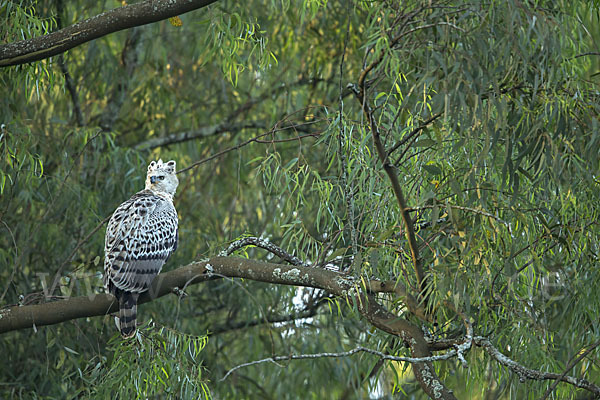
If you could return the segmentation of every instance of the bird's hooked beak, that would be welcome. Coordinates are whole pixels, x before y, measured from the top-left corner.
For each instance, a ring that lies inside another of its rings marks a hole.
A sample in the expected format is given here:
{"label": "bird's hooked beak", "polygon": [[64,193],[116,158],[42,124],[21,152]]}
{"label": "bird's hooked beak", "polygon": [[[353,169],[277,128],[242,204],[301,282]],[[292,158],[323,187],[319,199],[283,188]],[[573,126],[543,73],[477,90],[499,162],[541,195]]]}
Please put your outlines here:
{"label": "bird's hooked beak", "polygon": [[151,176],[150,178],[151,184],[153,184],[157,182],[158,178],[157,176]]}

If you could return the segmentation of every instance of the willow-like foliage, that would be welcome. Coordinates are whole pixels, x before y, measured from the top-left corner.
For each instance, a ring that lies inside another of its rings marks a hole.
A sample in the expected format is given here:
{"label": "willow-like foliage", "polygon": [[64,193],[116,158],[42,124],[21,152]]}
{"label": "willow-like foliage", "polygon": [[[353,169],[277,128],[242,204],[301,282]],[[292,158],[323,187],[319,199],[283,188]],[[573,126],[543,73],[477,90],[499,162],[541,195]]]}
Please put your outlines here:
{"label": "willow-like foliage", "polygon": [[[166,269],[215,256],[233,240],[247,236],[263,237],[317,268],[335,269],[353,276],[357,282],[372,279],[402,283],[417,297],[419,286],[402,212],[373,140],[376,129],[401,189],[414,230],[432,321],[420,321],[395,294],[377,295],[384,306],[439,339],[459,338],[466,333],[457,309],[468,317],[476,335],[486,336],[507,356],[529,368],[578,376],[600,385],[599,351],[596,347],[573,367],[568,363],[600,341],[599,249],[600,229],[600,6],[597,1],[265,1],[221,1],[179,17],[111,34],[46,60],[0,70],[0,307],[102,292],[103,222],[122,201],[143,187],[145,166],[151,159],[175,159],[180,168],[207,161],[181,175],[175,200],[180,219],[180,242]],[[256,281],[221,279],[188,288],[186,297],[169,296],[140,307],[138,318],[145,322],[137,342],[122,344],[110,317],[81,319],[62,324],[4,334],[0,344],[6,367],[0,370],[0,398],[318,398],[426,398],[407,363],[382,362],[370,353],[335,359],[298,360],[244,367],[222,381],[229,368],[273,355],[346,351],[359,345],[397,356],[410,356],[401,339],[370,326],[351,302],[316,289],[273,285]],[[467,354],[468,369],[457,358],[434,363],[441,380],[459,398],[488,399],[541,398],[554,381],[519,381],[519,377],[476,347]],[[36,37],[121,5],[121,1],[0,1],[0,44]],[[560,382],[548,398],[578,398],[586,392]],[[252,245],[236,251],[238,256],[274,261],[279,258]]]}

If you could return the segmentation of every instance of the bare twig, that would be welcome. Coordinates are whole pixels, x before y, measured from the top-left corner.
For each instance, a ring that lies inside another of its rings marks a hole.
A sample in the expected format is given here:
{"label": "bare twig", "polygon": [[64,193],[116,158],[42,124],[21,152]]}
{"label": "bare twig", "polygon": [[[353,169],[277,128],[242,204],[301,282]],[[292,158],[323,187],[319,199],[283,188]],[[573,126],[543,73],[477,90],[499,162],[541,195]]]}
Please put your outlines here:
{"label": "bare twig", "polygon": [[[45,222],[46,218],[50,212],[54,207],[55,202],[58,197],[58,195],[51,200],[47,206],[45,211],[41,218],[37,221],[33,229],[34,232],[37,231],[40,225]],[[72,159],[75,160],[81,156],[84,152],[89,144],[99,136],[103,132],[100,130],[98,130],[95,135],[88,139],[81,149]],[[74,161],[67,172],[56,192],[56,193],[60,194],[63,189],[75,166],[76,162]],[[59,273],[57,273],[53,287],[55,287],[59,277]],[[20,264],[21,260],[17,259],[15,262],[15,267]],[[68,260],[63,263],[59,269],[61,271],[64,266]],[[0,299],[1,300],[6,293],[7,287]],[[74,252],[70,255],[74,254]]]}
{"label": "bare twig", "polygon": [[[83,127],[85,123],[77,93],[75,82],[73,80],[65,61],[64,54],[60,54],[58,58],[58,63],[65,79],[65,85],[70,95],[73,106],[73,113],[78,127]],[[56,20],[58,29],[63,29],[63,19],[64,13],[63,0],[56,1],[57,15]]]}
{"label": "bare twig", "polygon": [[[506,264],[503,264],[496,273],[492,280],[491,289],[492,296],[497,300],[502,301],[496,293],[498,292],[503,293],[508,287],[508,285],[505,286],[498,291],[495,289],[497,280],[503,273],[504,268]],[[539,237],[529,244],[513,254],[510,259],[513,259],[518,255],[533,245],[535,245],[547,234],[545,233]],[[531,257],[529,261],[525,263],[520,267],[511,275],[512,277],[517,276],[525,269],[529,266],[535,261],[535,257]],[[590,226],[598,223],[599,222],[593,219],[593,220],[586,224],[582,227],[572,227],[572,232],[577,232],[586,230]],[[545,249],[547,253],[562,242],[556,241]],[[566,225],[570,227],[570,223]]]}
{"label": "bare twig", "polygon": [[318,78],[305,78],[303,77],[292,83],[282,83],[278,86],[272,87],[258,96],[250,99],[236,109],[225,118],[226,121],[232,121],[236,118],[252,109],[256,105],[268,99],[276,98],[280,93],[293,88],[306,85],[310,85],[314,86],[321,82],[326,84],[331,83],[327,80]]}
{"label": "bare twig", "polygon": [[451,205],[438,204],[436,205],[427,205],[407,208],[407,211],[410,212],[417,211],[425,209],[429,209],[437,207],[441,208],[445,207],[449,207],[455,209],[466,211],[482,215],[495,220],[506,226],[509,232],[509,233],[513,234],[509,224],[500,218],[496,216],[485,211],[463,206]]}
{"label": "bare twig", "polygon": [[[452,350],[445,354],[418,358],[411,357],[393,356],[371,349],[359,346],[349,351],[333,353],[328,352],[309,354],[293,354],[285,356],[275,356],[242,364],[239,365],[229,370],[220,381],[224,381],[232,373],[241,368],[267,362],[277,363],[279,361],[306,359],[331,358],[347,357],[360,352],[364,352],[375,355],[385,360],[414,363],[420,363],[437,361],[449,359],[457,355],[456,350]],[[281,365],[277,364],[278,366],[282,367]]]}
{"label": "bare twig", "polygon": [[49,292],[49,295],[52,295],[60,277],[63,270],[66,265],[72,258],[82,245],[86,243],[92,236],[108,222],[112,215],[110,215],[99,222],[97,226],[91,231],[82,239],[76,245],[71,252],[65,259],[55,274],[54,282]]}
{"label": "bare twig", "polygon": [[594,393],[600,396],[600,386],[594,384],[584,379],[580,379],[560,374],[536,370],[525,367],[501,353],[499,350],[494,347],[489,339],[484,337],[475,337],[474,342],[485,350],[491,357],[517,374],[521,382],[525,382],[527,379],[534,380],[557,380],[568,383],[579,388],[585,389]]}
{"label": "bare twig", "polygon": [[[178,171],[177,170],[177,174],[180,174],[201,165],[214,159],[222,156],[232,151],[235,151],[245,146],[254,142],[256,143],[260,143],[260,139],[264,137],[272,134],[276,132],[290,129],[293,130],[297,130],[306,126],[320,122],[319,120],[315,120],[299,124],[292,124],[288,126],[276,127],[267,132],[258,135],[252,138],[238,144],[216,153],[204,159],[197,161],[193,163],[189,166]],[[313,134],[309,135],[303,135],[302,137],[298,137],[295,139],[299,139],[307,137],[314,137],[318,132],[314,132]]]}
{"label": "bare twig", "polygon": [[141,150],[151,149],[198,139],[216,135],[227,132],[233,132],[245,129],[264,129],[266,124],[262,123],[251,121],[250,122],[227,124],[221,124],[202,127],[195,130],[182,132],[169,135],[163,137],[153,138],[138,144],[135,148]]}
{"label": "bare twig", "polygon": [[142,41],[141,38],[143,28],[136,27],[129,31],[121,53],[122,68],[120,70],[118,75],[113,79],[114,81],[111,91],[110,97],[100,117],[99,125],[105,131],[111,131],[119,115],[120,110],[126,99],[127,94],[129,90],[129,84],[134,73],[139,64],[139,54]]}
{"label": "bare twig", "polygon": [[294,137],[281,139],[261,140],[256,140],[255,143],[268,144],[283,143],[295,141],[299,141],[307,137],[318,138],[321,134],[320,132],[316,132],[314,133],[310,133]]}
{"label": "bare twig", "polygon": [[464,29],[461,28],[454,24],[447,22],[442,21],[438,22],[424,25],[418,26],[405,32],[404,32],[395,39],[394,42],[397,42],[401,38],[417,31],[420,30],[432,28],[438,26],[448,26],[450,27],[461,31],[464,32]]}
{"label": "bare twig", "polygon": [[573,359],[566,367],[563,372],[547,390],[544,394],[540,400],[544,400],[548,398],[560,382],[565,378],[568,371],[572,369],[576,365],[592,351],[600,345],[600,341],[596,342],[583,351],[577,352],[578,356]]}
{"label": "bare twig", "polygon": [[270,315],[263,318],[258,318],[253,320],[236,322],[228,321],[224,324],[219,326],[211,327],[209,331],[209,335],[215,335],[235,330],[248,328],[264,324],[268,324],[290,322],[313,317],[317,314],[319,307],[326,303],[332,297],[325,296],[310,304],[307,304],[303,310],[298,311],[285,315]]}
{"label": "bare twig", "polygon": [[399,142],[396,144],[388,151],[387,156],[389,157],[393,152],[413,138],[414,136],[430,124],[440,117],[443,113],[439,113],[429,118],[418,127],[416,128],[407,135]]}
{"label": "bare twig", "polygon": [[13,280],[17,270],[18,265],[17,261],[19,257],[18,246],[12,231],[6,222],[0,219],[0,221],[6,228],[11,238],[13,243],[15,256],[13,260],[13,268],[7,284],[0,298],[0,302],[3,300],[10,287],[10,284]]}
{"label": "bare twig", "polygon": [[78,98],[77,91],[75,85],[64,59],[64,57],[61,53],[58,60],[59,65],[65,79],[65,85],[68,91],[72,101],[73,105],[73,111],[77,125],[77,126],[82,127],[85,125],[83,114],[81,110],[80,103]]}
{"label": "bare twig", "polygon": [[[392,49],[399,43],[402,38],[417,31],[434,27],[444,25],[463,31],[463,29],[449,22],[440,21],[440,22],[418,26],[407,31],[401,31],[400,33],[390,40],[389,48]],[[382,51],[376,59],[364,68],[359,77],[358,82],[358,87],[364,87],[366,78],[368,74],[382,62],[385,56],[386,52]],[[405,24],[425,9],[427,7],[422,7],[413,12],[406,14],[402,17],[406,19]]]}
{"label": "bare twig", "polygon": [[218,254],[221,256],[230,256],[235,251],[241,248],[251,245],[262,248],[278,256],[293,265],[305,267],[310,267],[311,265],[301,260],[297,257],[287,252],[278,246],[270,242],[269,240],[256,237],[246,237],[232,242],[227,249]]}
{"label": "bare twig", "polygon": [[[77,159],[82,156],[88,145],[98,137],[103,131],[99,129],[92,137],[88,139],[82,147],[80,151],[74,156],[71,158],[74,160],[62,181],[56,193],[60,194],[72,172],[77,164],[78,166]],[[45,219],[53,208],[57,197],[56,195],[51,201],[38,223],[33,230],[36,231],[41,223],[45,221]]]}
{"label": "bare twig", "polygon": [[577,58],[585,56],[600,56],[600,52],[585,52],[587,53],[582,53],[575,56],[572,58]]}

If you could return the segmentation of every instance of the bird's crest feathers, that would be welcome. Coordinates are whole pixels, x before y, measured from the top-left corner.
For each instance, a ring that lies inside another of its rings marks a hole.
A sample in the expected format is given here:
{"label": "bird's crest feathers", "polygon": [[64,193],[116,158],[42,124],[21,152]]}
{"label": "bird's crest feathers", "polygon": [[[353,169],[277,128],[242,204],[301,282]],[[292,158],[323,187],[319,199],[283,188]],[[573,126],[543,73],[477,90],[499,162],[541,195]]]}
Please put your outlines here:
{"label": "bird's crest feathers", "polygon": [[172,174],[175,173],[176,169],[176,161],[172,160],[168,161],[167,163],[163,163],[162,159],[159,159],[158,162],[154,161],[150,162],[148,166],[148,171],[149,173],[155,171],[163,170],[166,173]]}

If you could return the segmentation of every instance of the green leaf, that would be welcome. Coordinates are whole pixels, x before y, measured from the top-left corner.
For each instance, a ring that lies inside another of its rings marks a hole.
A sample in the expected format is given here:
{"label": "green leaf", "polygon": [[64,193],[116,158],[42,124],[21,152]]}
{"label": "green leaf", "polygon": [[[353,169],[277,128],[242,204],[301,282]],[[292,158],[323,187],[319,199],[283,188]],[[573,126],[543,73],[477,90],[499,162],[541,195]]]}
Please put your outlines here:
{"label": "green leaf", "polygon": [[441,175],[442,173],[442,171],[440,167],[434,164],[426,164],[422,166],[427,172],[433,175]]}
{"label": "green leaf", "polygon": [[413,147],[430,147],[436,145],[436,141],[435,140],[424,138],[426,139],[421,139],[413,144]]}

